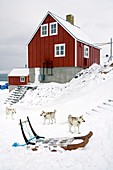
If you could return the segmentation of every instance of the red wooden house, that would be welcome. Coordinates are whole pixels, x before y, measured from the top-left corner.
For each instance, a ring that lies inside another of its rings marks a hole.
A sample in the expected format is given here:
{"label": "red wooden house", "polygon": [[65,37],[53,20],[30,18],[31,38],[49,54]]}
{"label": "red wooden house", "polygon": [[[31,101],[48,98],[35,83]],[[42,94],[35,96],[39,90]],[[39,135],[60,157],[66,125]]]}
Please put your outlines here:
{"label": "red wooden house", "polygon": [[36,81],[35,78],[35,70],[40,68],[40,74],[37,78],[38,80],[38,77],[41,82],[50,82],[52,81],[59,82],[63,83],[71,80],[75,75],[78,72],[82,69],[90,66],[94,63],[100,64],[100,49],[94,45],[93,41],[84,33],[81,28],[75,25],[74,24],[74,18],[71,14],[66,16],[66,20],[50,12],[47,12],[47,13],[38,27],[30,40],[28,44],[28,66],[30,73],[30,82],[32,82]]}
{"label": "red wooden house", "polygon": [[8,80],[9,88],[8,86],[9,90],[10,91],[16,87],[17,86],[27,85],[29,82],[29,69],[27,68],[14,68],[8,75]]}

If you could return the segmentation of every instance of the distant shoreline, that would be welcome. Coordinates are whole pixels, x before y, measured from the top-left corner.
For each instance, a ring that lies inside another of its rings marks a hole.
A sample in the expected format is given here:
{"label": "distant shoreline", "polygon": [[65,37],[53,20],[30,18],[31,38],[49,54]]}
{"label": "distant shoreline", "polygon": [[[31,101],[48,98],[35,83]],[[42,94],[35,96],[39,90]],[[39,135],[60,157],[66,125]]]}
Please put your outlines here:
{"label": "distant shoreline", "polygon": [[8,81],[8,74],[6,74],[0,73],[0,81]]}

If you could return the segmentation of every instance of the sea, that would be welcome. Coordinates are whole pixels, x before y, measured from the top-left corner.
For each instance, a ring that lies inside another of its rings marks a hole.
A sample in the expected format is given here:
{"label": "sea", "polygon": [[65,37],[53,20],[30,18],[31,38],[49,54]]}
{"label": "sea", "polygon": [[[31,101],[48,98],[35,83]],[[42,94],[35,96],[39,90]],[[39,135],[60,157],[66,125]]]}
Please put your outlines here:
{"label": "sea", "polygon": [[4,74],[0,73],[0,81],[8,81],[8,74]]}

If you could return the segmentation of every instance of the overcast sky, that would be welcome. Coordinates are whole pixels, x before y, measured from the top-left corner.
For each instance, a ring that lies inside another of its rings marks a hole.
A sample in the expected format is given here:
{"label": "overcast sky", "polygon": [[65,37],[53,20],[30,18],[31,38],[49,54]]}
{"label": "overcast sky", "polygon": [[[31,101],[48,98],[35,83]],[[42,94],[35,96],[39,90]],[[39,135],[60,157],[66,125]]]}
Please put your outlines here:
{"label": "overcast sky", "polygon": [[[75,18],[75,24],[79,26],[97,43],[103,43],[110,42],[110,38],[113,38],[113,0],[63,0],[65,1],[59,0],[4,0],[0,0],[0,70],[6,70],[10,71],[15,67],[24,67],[27,62],[27,44],[32,35],[48,11],[52,12],[65,19],[65,14],[73,14]],[[103,46],[102,52],[102,56],[110,53],[110,46]]]}

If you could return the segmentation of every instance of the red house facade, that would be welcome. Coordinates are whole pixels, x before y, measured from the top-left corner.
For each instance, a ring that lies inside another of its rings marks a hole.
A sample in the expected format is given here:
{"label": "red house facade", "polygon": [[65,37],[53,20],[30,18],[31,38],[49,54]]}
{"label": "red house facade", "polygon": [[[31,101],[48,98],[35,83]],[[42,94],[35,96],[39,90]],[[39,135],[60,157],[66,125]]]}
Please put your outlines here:
{"label": "red house facade", "polygon": [[30,73],[30,82],[34,82],[36,76],[34,76],[37,68],[39,69],[40,67],[40,73],[38,77],[37,78],[42,82],[50,82],[52,81],[59,82],[63,83],[71,80],[77,72],[79,72],[81,69],[86,68],[90,66],[94,63],[100,64],[100,50],[98,47],[94,46],[92,41],[79,27],[74,25],[74,17],[71,15],[67,15],[65,20],[50,12],[47,12],[46,16],[44,18],[38,27],[36,31],[29,42],[28,47],[28,66]]}

